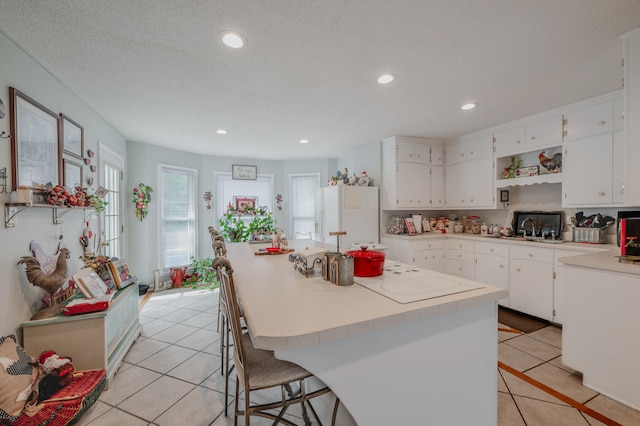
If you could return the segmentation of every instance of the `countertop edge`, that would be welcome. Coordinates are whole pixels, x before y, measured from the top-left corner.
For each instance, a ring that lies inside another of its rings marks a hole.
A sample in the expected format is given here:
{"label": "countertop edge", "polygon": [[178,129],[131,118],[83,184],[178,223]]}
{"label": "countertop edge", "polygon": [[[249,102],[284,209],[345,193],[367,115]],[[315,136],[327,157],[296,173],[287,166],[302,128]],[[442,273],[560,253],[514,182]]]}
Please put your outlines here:
{"label": "countertop edge", "polygon": [[330,329],[301,335],[284,337],[259,335],[251,334],[251,339],[257,348],[268,350],[295,350],[344,338],[393,327],[412,321],[416,321],[435,316],[464,309],[486,303],[496,302],[509,294],[506,290],[491,286],[486,286],[475,290],[411,303],[416,304],[416,308],[402,312],[374,318],[353,324],[348,324]]}

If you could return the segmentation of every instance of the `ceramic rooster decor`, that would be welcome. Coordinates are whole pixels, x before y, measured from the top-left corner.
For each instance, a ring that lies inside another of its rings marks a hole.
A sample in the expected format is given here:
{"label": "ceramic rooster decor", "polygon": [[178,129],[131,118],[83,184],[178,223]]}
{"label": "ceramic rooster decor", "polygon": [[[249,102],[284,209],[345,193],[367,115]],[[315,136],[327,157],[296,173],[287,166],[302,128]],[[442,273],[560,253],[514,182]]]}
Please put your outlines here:
{"label": "ceramic rooster decor", "polygon": [[539,159],[541,166],[548,170],[549,172],[556,173],[558,172],[561,166],[562,162],[562,154],[558,153],[554,154],[551,158],[545,156],[545,151],[542,151],[539,155]]}
{"label": "ceramic rooster decor", "polygon": [[23,256],[18,263],[26,265],[26,273],[28,281],[33,285],[41,288],[51,295],[51,300],[54,300],[53,296],[63,285],[68,276],[67,269],[67,260],[70,256],[70,251],[66,248],[61,248],[55,264],[55,268],[50,274],[46,274],[43,270],[41,265],[37,258],[32,256]]}

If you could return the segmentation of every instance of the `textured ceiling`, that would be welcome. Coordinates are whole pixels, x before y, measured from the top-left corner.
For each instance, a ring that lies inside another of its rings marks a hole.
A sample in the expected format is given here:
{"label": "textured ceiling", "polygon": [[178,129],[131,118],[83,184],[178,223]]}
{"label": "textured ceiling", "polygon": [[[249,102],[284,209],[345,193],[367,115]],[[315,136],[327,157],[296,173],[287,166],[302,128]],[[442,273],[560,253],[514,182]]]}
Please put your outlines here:
{"label": "textured ceiling", "polygon": [[[172,147],[203,154],[274,159],[334,157],[362,145],[394,135],[402,135],[446,139],[621,88],[621,34],[640,26],[640,0],[231,0],[225,1],[207,0],[1,0],[0,5],[0,30],[130,140]],[[224,30],[239,30],[249,42],[243,50],[231,50],[218,43],[217,34]],[[376,78],[382,72],[396,73],[397,80],[386,86],[377,85]],[[481,105],[473,111],[460,111],[460,105],[471,100]],[[223,137],[214,132],[221,127],[229,132]],[[306,146],[297,143],[302,137],[311,140]]]}

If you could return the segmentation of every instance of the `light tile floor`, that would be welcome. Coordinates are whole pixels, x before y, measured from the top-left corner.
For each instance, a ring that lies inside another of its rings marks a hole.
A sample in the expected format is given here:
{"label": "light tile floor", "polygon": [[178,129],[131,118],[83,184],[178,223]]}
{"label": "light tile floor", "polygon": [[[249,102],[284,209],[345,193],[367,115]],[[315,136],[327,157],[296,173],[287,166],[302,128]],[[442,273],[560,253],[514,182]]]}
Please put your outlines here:
{"label": "light tile floor", "polygon": [[[75,425],[85,426],[206,425],[217,426],[233,424],[232,405],[235,376],[231,377],[230,416],[224,417],[224,376],[220,374],[219,335],[217,331],[217,308],[218,296],[216,292],[184,289],[164,291],[154,294],[144,305],[139,316],[144,328],[142,335],[131,348],[108,390],[104,391],[99,400]],[[640,413],[583,386],[579,374],[563,366],[561,352],[561,328],[551,325],[527,335],[499,331],[498,355],[499,361],[564,395],[622,425],[640,425]],[[505,369],[498,368],[498,414],[500,426],[551,426],[606,425]],[[298,409],[290,409],[289,419],[299,424],[303,423]],[[267,425],[272,423],[265,419],[252,419],[252,425]],[[399,426],[403,422],[399,413]]]}

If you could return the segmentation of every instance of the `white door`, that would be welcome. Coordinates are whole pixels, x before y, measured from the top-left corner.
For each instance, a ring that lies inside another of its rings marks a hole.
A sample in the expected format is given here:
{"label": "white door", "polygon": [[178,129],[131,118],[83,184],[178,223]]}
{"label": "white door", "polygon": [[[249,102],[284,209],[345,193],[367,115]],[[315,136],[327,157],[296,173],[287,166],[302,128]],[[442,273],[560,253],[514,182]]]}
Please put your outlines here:
{"label": "white door", "polygon": [[124,159],[103,144],[99,144],[100,185],[107,189],[108,191],[104,198],[107,203],[105,211],[99,214],[100,222],[100,237],[101,243],[100,254],[110,257],[125,258],[125,250],[123,212],[124,202],[123,179]]}

